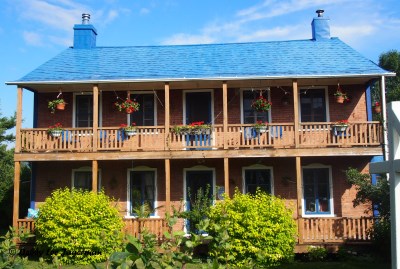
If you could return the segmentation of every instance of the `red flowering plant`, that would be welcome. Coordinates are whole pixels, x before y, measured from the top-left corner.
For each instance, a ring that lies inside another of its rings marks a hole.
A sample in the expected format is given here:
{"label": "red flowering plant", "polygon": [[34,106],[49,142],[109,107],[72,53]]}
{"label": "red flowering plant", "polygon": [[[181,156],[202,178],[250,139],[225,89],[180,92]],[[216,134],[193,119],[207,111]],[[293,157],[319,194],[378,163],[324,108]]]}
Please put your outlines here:
{"label": "red flowering plant", "polygon": [[124,124],[120,124],[120,129],[124,129],[123,130],[128,132],[132,131],[136,131],[137,130],[136,123],[134,122],[132,122],[131,125]]}
{"label": "red flowering plant", "polygon": [[343,119],[343,120],[336,121],[334,125],[337,126],[348,126],[348,122],[349,124],[348,120]]}
{"label": "red flowering plant", "polygon": [[380,102],[376,101],[374,104],[374,107],[379,107],[380,106]]}
{"label": "red flowering plant", "polygon": [[203,123],[205,122],[203,121],[199,121],[197,122],[193,122],[187,125],[182,125],[174,126],[171,131],[176,134],[205,134],[210,133],[211,129],[211,125]]}
{"label": "red flowering plant", "polygon": [[266,98],[261,95],[256,99],[252,101],[251,107],[255,110],[259,112],[264,112],[268,111],[271,107],[272,106],[272,102],[268,101]]}
{"label": "red flowering plant", "polygon": [[63,130],[62,125],[61,123],[57,123],[48,127],[47,132],[50,133],[54,131],[61,131]]}
{"label": "red flowering plant", "polygon": [[121,111],[125,111],[127,113],[131,113],[139,110],[140,106],[140,105],[135,99],[131,100],[130,98],[126,98],[126,99],[120,102],[118,102],[118,101],[114,103],[115,107],[121,112]]}
{"label": "red flowering plant", "polygon": [[268,126],[268,122],[264,122],[260,120],[256,122],[253,126],[253,127],[257,132],[261,132],[265,130],[266,130],[267,126]]}

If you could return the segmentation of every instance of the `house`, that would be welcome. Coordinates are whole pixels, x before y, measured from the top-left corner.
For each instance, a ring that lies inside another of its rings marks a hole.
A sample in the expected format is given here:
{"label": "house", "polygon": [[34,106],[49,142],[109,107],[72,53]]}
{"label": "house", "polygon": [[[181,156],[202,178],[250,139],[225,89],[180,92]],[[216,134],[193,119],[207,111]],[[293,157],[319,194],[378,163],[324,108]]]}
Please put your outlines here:
{"label": "house", "polygon": [[[74,26],[74,45],[20,79],[6,84],[17,86],[18,98],[15,155],[14,226],[32,225],[32,221],[24,219],[26,212],[18,212],[19,184],[19,173],[21,162],[30,162],[32,166],[31,207],[36,209],[53,190],[64,186],[97,190],[104,187],[105,193],[119,200],[121,215],[129,227],[136,220],[132,207],[146,203],[157,209],[151,218],[155,225],[161,225],[165,212],[188,198],[188,189],[195,190],[208,184],[219,200],[223,192],[231,196],[236,188],[244,192],[253,192],[258,187],[272,194],[283,197],[294,210],[294,217],[299,225],[299,244],[344,242],[350,240],[369,241],[366,231],[372,224],[372,220],[363,207],[352,208],[357,190],[346,182],[344,170],[351,166],[367,172],[370,159],[384,154],[385,137],[381,123],[372,119],[370,85],[378,80],[384,93],[384,78],[393,74],[382,69],[337,38],[330,36],[329,21],[320,9],[311,24],[312,39],[272,42],[163,46],[102,47],[96,45],[97,30],[89,22],[90,16],[83,13],[83,22]],[[34,93],[34,129],[21,129],[22,99],[24,88]],[[61,96],[67,104],[64,110],[57,110],[53,114],[48,108],[48,102]],[[128,114],[121,102],[127,99],[139,103],[139,110]],[[271,106],[267,111],[257,111],[251,105],[257,100]],[[48,134],[48,126],[62,124],[62,131],[55,135]],[[119,126],[137,124],[134,134],[129,135]],[[269,123],[263,128],[255,127],[256,122]],[[346,95],[346,100],[336,100],[336,95]],[[180,126],[196,123],[187,128]],[[114,103],[120,104],[120,112]]]}

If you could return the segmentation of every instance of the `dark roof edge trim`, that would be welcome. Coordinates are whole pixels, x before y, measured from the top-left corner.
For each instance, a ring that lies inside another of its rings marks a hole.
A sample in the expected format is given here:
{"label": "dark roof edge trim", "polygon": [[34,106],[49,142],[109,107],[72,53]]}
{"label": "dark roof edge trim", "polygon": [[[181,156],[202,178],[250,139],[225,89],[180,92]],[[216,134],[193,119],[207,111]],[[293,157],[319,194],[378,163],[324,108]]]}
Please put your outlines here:
{"label": "dark roof edge trim", "polygon": [[325,78],[361,78],[375,76],[373,77],[388,76],[396,76],[396,73],[389,72],[387,73],[355,74],[321,75],[316,75],[312,76],[308,75],[281,76],[265,76],[243,77],[220,77],[198,78],[174,78],[138,79],[121,79],[99,80],[81,80],[73,81],[75,80],[67,81],[17,81],[5,82],[6,85],[17,85],[24,84],[28,85],[43,84],[87,84],[118,83],[141,82],[167,82],[192,81],[221,80],[223,81],[226,80],[230,81],[235,80],[241,80],[264,79],[302,79]]}

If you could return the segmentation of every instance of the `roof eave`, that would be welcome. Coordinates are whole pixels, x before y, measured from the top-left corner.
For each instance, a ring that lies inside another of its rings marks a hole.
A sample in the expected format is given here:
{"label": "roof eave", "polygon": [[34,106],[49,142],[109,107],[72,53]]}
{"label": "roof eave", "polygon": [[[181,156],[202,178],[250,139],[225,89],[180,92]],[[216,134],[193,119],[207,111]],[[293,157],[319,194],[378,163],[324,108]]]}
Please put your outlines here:
{"label": "roof eave", "polygon": [[396,76],[396,73],[389,72],[385,73],[356,74],[346,74],[324,75],[302,75],[280,76],[260,76],[228,77],[208,77],[196,78],[197,77],[190,78],[167,78],[169,77],[162,78],[158,78],[150,79],[152,78],[134,79],[120,79],[98,80],[70,80],[48,81],[17,81],[5,82],[6,85],[28,85],[51,84],[98,84],[109,83],[150,82],[158,82],[163,81],[170,82],[191,81],[220,80],[224,81],[241,80],[264,79],[301,79],[342,78],[358,78],[375,77],[379,77],[383,76],[388,77]]}

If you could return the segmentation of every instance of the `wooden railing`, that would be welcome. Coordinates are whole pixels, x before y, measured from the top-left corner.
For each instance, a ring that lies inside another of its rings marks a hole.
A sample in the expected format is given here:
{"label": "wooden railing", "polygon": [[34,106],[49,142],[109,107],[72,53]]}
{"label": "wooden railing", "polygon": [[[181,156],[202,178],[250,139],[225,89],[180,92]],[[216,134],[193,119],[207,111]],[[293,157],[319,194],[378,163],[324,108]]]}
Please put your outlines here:
{"label": "wooden railing", "polygon": [[355,241],[371,241],[370,233],[369,233],[373,226],[374,220],[372,217],[351,218],[332,217],[334,218],[300,218],[298,221],[300,237],[298,242],[307,243],[319,243],[323,242],[328,243]]}
{"label": "wooden railing", "polygon": [[33,233],[35,228],[35,223],[33,219],[18,219],[17,224],[17,228],[18,232],[26,232]]}
{"label": "wooden railing", "polygon": [[163,218],[148,218],[144,219],[133,218],[129,219],[124,219],[125,226],[124,231],[127,234],[134,235],[132,236],[139,237],[143,230],[145,230],[145,229],[149,232],[156,235],[156,239],[159,241],[162,241],[164,237],[164,232],[169,230],[168,229],[167,224],[165,219]]}
{"label": "wooden railing", "polygon": [[340,130],[335,123],[301,123],[299,133],[299,142],[302,147],[340,146],[379,146],[383,141],[383,134],[382,125],[378,122],[366,122],[350,123],[342,130]]}
{"label": "wooden railing", "polygon": [[[192,134],[176,134],[171,131],[167,137],[164,126],[144,126],[138,127],[136,133],[131,136],[126,135],[121,129],[114,127],[103,127],[98,130],[97,137],[97,151],[153,151],[176,150],[244,149],[261,148],[295,148],[295,132],[293,123],[272,123],[264,130],[259,132],[249,124],[230,124],[227,129],[227,133],[223,133],[223,125],[215,125],[211,128],[210,133],[196,135]],[[298,134],[299,142],[298,147],[306,148],[311,147],[330,147],[379,146],[383,141],[382,125],[378,122],[359,122],[350,124],[342,131],[337,130],[334,123],[301,123]],[[21,129],[21,149],[25,152],[42,152],[67,151],[82,152],[93,151],[93,133],[91,128],[66,128],[59,137],[54,137],[47,133],[46,129],[39,128],[35,129]]]}

